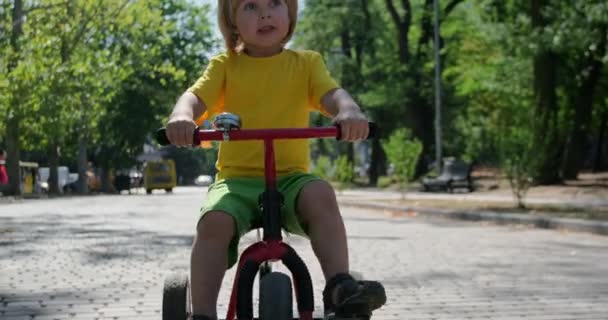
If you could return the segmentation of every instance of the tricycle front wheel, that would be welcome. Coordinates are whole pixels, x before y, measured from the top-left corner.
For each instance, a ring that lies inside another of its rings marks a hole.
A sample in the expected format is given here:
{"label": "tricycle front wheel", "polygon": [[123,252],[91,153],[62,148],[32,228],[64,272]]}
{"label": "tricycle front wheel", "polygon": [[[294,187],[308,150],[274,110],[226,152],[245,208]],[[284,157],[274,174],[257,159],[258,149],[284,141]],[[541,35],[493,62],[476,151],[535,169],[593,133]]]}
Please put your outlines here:
{"label": "tricycle front wheel", "polygon": [[285,274],[278,272],[271,272],[261,278],[260,286],[259,307],[259,320],[293,320],[293,304],[291,278]]}

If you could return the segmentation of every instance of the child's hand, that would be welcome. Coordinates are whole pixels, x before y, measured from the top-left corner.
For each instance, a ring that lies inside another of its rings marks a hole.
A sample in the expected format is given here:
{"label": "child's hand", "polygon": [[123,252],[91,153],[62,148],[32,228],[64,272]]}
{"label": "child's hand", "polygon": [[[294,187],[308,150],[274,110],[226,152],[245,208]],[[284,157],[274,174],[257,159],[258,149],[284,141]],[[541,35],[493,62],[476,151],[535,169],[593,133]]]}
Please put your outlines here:
{"label": "child's hand", "polygon": [[340,140],[351,141],[362,140],[367,139],[369,132],[369,122],[366,116],[360,111],[359,107],[355,105],[353,108],[341,108],[339,112],[334,119],[334,123],[339,124],[341,129],[341,133]]}
{"label": "child's hand", "polygon": [[197,126],[193,120],[191,115],[172,114],[166,126],[166,135],[169,140],[173,145],[180,146],[192,146],[193,142],[194,132]]}

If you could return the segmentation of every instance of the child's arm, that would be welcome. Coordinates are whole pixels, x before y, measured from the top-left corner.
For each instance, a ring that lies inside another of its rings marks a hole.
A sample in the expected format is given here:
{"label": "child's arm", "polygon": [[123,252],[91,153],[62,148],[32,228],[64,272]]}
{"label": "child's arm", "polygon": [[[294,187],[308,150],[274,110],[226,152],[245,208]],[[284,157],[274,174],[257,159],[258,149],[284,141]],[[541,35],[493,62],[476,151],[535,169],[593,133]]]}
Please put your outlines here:
{"label": "child's arm", "polygon": [[369,126],[367,117],[362,113],[360,108],[346,90],[339,88],[328,91],[321,99],[321,104],[325,111],[334,117],[334,123],[339,124],[341,128],[341,140],[353,141],[366,139],[369,133]]}
{"label": "child's arm", "polygon": [[173,109],[166,127],[166,134],[171,144],[179,146],[191,146],[193,142],[193,133],[197,126],[195,120],[199,118],[207,109],[203,101],[202,101],[194,94],[190,92],[185,92],[178,100]]}

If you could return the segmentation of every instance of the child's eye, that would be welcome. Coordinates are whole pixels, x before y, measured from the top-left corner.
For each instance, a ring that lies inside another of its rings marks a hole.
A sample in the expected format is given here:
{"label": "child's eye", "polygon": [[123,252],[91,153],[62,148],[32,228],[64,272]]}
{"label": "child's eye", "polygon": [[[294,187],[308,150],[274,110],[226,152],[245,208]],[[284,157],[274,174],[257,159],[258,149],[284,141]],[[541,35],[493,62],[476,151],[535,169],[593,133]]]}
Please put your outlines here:
{"label": "child's eye", "polygon": [[271,7],[275,7],[281,5],[281,0],[271,0]]}
{"label": "child's eye", "polygon": [[251,10],[255,10],[256,8],[256,4],[252,2],[250,2],[244,5],[244,10],[246,11]]}

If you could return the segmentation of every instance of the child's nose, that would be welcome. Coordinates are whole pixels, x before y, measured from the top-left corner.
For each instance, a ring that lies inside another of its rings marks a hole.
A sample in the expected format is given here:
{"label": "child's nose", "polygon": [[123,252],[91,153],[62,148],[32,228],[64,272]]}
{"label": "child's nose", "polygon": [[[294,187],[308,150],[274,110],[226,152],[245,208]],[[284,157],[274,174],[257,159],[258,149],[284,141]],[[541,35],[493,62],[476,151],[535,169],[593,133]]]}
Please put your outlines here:
{"label": "child's nose", "polygon": [[271,16],[270,11],[266,10],[263,10],[260,15],[260,17],[262,20],[269,19]]}

